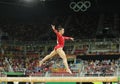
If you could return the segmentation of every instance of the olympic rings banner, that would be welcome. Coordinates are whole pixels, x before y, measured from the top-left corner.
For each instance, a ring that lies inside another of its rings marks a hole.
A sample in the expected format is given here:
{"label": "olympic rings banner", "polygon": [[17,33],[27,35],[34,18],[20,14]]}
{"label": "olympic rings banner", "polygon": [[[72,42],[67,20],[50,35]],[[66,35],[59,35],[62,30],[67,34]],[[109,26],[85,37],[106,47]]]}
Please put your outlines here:
{"label": "olympic rings banner", "polygon": [[69,6],[74,12],[79,12],[80,11],[84,12],[88,10],[87,9],[91,7],[91,2],[89,1],[82,1],[74,2],[74,1],[70,3]]}

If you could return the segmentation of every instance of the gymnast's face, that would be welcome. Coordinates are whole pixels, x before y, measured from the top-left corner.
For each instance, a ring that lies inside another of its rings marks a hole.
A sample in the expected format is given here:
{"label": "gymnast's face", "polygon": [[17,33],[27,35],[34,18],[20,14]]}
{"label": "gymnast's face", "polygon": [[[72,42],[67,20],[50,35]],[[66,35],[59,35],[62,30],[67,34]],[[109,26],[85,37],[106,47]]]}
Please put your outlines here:
{"label": "gymnast's face", "polygon": [[63,36],[64,32],[64,28],[63,28],[59,31]]}

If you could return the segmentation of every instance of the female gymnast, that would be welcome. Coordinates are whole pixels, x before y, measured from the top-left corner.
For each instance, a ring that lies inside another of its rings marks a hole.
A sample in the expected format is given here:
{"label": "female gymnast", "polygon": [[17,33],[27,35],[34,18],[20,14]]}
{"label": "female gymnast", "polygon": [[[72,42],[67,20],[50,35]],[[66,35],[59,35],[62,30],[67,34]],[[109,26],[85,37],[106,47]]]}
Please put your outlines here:
{"label": "female gymnast", "polygon": [[44,62],[50,58],[51,58],[57,54],[63,59],[63,62],[66,68],[66,71],[70,73],[71,74],[72,74],[71,70],[70,70],[67,62],[67,58],[64,51],[63,50],[65,40],[70,40],[74,41],[74,38],[65,36],[63,36],[64,32],[64,28],[63,27],[59,27],[57,31],[55,28],[55,25],[51,25],[51,26],[57,37],[57,45],[55,46],[53,51],[42,59],[43,60],[39,61],[39,65],[41,66],[43,62]]}

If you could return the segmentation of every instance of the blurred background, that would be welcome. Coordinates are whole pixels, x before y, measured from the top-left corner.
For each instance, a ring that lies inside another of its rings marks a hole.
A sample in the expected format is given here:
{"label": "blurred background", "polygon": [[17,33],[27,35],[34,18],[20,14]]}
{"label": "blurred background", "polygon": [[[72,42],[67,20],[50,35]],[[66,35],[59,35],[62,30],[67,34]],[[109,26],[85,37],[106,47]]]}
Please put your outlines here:
{"label": "blurred background", "polygon": [[[117,77],[120,76],[120,9],[119,0],[0,0],[0,76],[2,77],[7,76],[14,77],[20,77],[20,76],[24,77],[28,76],[39,77],[49,77],[53,76],[58,77],[64,77],[68,76],[73,77],[103,77],[108,76],[113,77],[113,76]],[[73,73],[71,76],[66,70],[64,66],[61,58],[57,55],[56,57],[52,58],[47,61],[40,67],[38,64],[43,57],[51,52],[56,44],[56,36],[51,28],[51,24],[54,24],[56,27],[61,26],[65,28],[65,36],[71,36],[75,38],[75,42],[67,41],[64,48],[68,60],[69,66]],[[107,82],[94,82],[90,81],[88,84],[118,84],[119,81],[106,83]],[[86,84],[85,82],[83,83],[73,83],[76,84]],[[38,83],[41,84],[46,84],[44,83]],[[1,82],[6,83],[7,82]],[[45,83],[48,84],[50,83]]]}

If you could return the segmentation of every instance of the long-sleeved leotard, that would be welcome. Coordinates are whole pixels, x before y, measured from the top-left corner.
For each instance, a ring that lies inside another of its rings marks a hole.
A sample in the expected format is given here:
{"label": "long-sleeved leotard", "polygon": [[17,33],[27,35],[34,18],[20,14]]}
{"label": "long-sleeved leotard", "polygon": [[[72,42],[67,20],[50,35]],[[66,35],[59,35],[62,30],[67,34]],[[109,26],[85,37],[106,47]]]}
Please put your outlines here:
{"label": "long-sleeved leotard", "polygon": [[53,30],[56,34],[57,38],[57,45],[53,48],[56,50],[59,48],[63,48],[64,46],[64,44],[65,40],[69,40],[71,37],[64,36],[61,34],[55,29]]}

